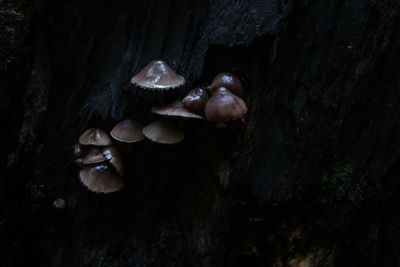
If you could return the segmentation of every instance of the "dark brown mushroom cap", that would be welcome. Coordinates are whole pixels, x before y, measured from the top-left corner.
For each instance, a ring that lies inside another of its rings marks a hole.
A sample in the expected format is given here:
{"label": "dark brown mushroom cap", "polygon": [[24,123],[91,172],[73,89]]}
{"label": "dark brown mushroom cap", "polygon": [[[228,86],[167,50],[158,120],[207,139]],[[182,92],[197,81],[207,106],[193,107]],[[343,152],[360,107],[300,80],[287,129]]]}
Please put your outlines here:
{"label": "dark brown mushroom cap", "polygon": [[141,87],[146,89],[157,90],[168,90],[172,88],[178,87],[184,84],[185,80],[183,77],[175,73],[164,60],[155,60],[151,62],[136,75],[132,78],[131,82]]}
{"label": "dark brown mushroom cap", "polygon": [[76,158],[78,158],[82,156],[83,152],[79,144],[77,143],[73,145],[72,148],[73,157]]}
{"label": "dark brown mushroom cap", "polygon": [[122,177],[110,166],[106,164],[102,164],[98,165],[90,165],[85,167],[79,172],[79,176],[82,183],[90,190],[94,192],[101,193],[109,193],[118,191],[124,186],[124,181]]}
{"label": "dark brown mushroom cap", "polygon": [[209,97],[205,90],[204,90],[200,88],[195,88],[188,93],[182,101],[187,110],[188,110],[199,115],[204,115],[204,109],[206,104],[209,99]]}
{"label": "dark brown mushroom cap", "polygon": [[209,100],[206,105],[205,110],[205,116],[208,121],[226,121],[238,119],[244,117],[247,111],[247,107],[243,100],[239,97],[230,92],[229,90],[223,87],[219,87],[221,88],[216,89],[214,93]]}
{"label": "dark brown mushroom cap", "polygon": [[101,163],[99,162],[107,161],[108,159],[104,153],[103,147],[91,147],[89,151],[88,151],[83,159],[83,164],[87,165],[90,164]]}
{"label": "dark brown mushroom cap", "polygon": [[100,129],[94,128],[92,128],[87,130],[81,135],[79,139],[79,143],[82,145],[107,146],[112,144],[112,142],[110,138],[107,134],[107,133]]}
{"label": "dark brown mushroom cap", "polygon": [[220,74],[216,75],[212,82],[210,86],[210,90],[212,94],[213,94],[215,90],[221,87],[225,87],[226,88],[234,94],[240,97],[243,97],[243,87],[239,79],[235,76],[229,73],[218,73]]}
{"label": "dark brown mushroom cap", "polygon": [[108,159],[110,163],[116,170],[120,176],[123,176],[124,174],[124,167],[122,155],[117,148],[116,148],[112,146],[108,146],[110,147],[105,147],[103,150],[103,155]]}
{"label": "dark brown mushroom cap", "polygon": [[154,113],[161,115],[168,116],[181,117],[188,118],[203,119],[203,117],[194,113],[193,113],[186,109],[182,101],[178,100],[167,105],[159,107],[153,107],[151,111]]}
{"label": "dark brown mushroom cap", "polygon": [[180,142],[184,139],[184,134],[183,132],[166,121],[162,120],[158,120],[150,124],[143,128],[143,134],[149,139],[154,142],[162,144],[176,144]]}
{"label": "dark brown mushroom cap", "polygon": [[142,132],[143,127],[140,123],[133,121],[129,119],[125,119],[119,123],[114,127],[110,133],[111,136],[115,139],[121,142],[130,143],[142,141],[145,138]]}

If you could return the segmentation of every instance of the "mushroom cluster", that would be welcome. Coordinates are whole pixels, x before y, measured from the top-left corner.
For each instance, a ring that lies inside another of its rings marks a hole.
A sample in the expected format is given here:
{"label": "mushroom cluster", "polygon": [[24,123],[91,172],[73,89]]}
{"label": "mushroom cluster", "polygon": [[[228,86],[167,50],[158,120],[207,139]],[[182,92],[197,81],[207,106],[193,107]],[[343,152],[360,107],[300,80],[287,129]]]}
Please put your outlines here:
{"label": "mushroom cluster", "polygon": [[[132,78],[131,82],[136,85],[148,90],[161,90],[166,91],[180,86],[184,84],[185,80],[183,77],[175,73],[167,63],[163,60],[155,60],[150,63],[136,75]],[[163,144],[176,144],[180,142],[184,139],[184,132],[175,126],[173,122],[162,119],[151,123],[143,128],[143,135],[150,140],[156,143]],[[202,119],[202,117],[186,109],[181,101],[176,101],[165,106],[157,107],[152,107],[152,112],[159,115],[170,117],[178,117]]]}
{"label": "mushroom cluster", "polygon": [[215,77],[210,86],[211,97],[207,103],[205,107],[205,115],[208,121],[224,122],[226,121],[240,119],[244,117],[247,112],[247,107],[245,103],[241,97],[243,96],[243,88],[241,83],[239,79],[233,75],[228,73],[220,73]]}
{"label": "mushroom cluster", "polygon": [[193,89],[186,95],[182,102],[187,109],[199,115],[205,116],[207,121],[216,122],[224,122],[243,118],[247,112],[247,106],[241,97],[243,96],[243,87],[239,79],[234,75],[227,73],[218,73],[213,80],[209,87],[209,91],[212,97],[209,97],[206,91],[200,88]]}
{"label": "mushroom cluster", "polygon": [[[129,149],[132,150],[132,143],[141,141],[146,138],[153,142],[161,144],[176,144],[185,139],[184,131],[178,126],[177,119],[205,119],[212,122],[224,122],[239,119],[243,119],[247,111],[247,107],[243,99],[243,87],[239,79],[230,73],[220,73],[213,80],[207,89],[198,87],[188,92],[183,100],[177,100],[166,105],[153,107],[150,112],[164,117],[151,123],[144,127],[139,123],[129,119],[125,119],[116,125],[110,132],[111,137],[119,142],[126,143]],[[73,146],[73,155],[75,163],[78,168],[81,182],[90,190],[95,192],[108,193],[120,190],[124,184],[124,168],[121,154],[112,144],[111,138],[102,129],[92,128],[85,131],[80,137],[78,143]],[[131,79],[132,83],[146,90],[166,91],[183,85],[186,81],[183,77],[175,73],[169,65],[163,60],[153,60]]]}
{"label": "mushroom cluster", "polygon": [[116,148],[112,146],[112,141],[106,132],[100,129],[92,128],[85,131],[79,138],[79,142],[73,146],[73,154],[75,163],[78,168],[80,181],[91,191],[99,193],[109,193],[118,191],[124,186],[124,178],[123,180],[124,169],[122,156]]}
{"label": "mushroom cluster", "polygon": [[[163,106],[152,107],[151,111],[156,114],[169,118],[198,119],[205,119],[212,122],[224,122],[239,119],[243,119],[247,111],[247,106],[241,97],[243,97],[243,87],[239,79],[235,76],[229,73],[219,73],[213,80],[209,87],[210,97],[206,91],[199,87],[192,90],[186,95],[182,101],[178,100]],[[183,85],[185,81],[183,77],[175,73],[169,65],[163,60],[155,60],[151,62],[136,75],[132,78],[131,82],[136,85],[144,89],[151,90],[169,90]],[[173,144],[181,142],[184,138],[184,132],[175,126],[173,121],[162,119],[150,124],[143,129],[144,136],[154,142],[165,144]]]}

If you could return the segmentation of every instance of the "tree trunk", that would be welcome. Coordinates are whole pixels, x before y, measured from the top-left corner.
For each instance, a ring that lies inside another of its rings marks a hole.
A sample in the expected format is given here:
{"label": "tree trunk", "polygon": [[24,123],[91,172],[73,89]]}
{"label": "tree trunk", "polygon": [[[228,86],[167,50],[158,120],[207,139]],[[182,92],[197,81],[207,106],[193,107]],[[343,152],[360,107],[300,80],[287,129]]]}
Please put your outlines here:
{"label": "tree trunk", "polygon": [[[290,0],[210,1],[151,0],[147,1],[0,0],[1,113],[3,134],[0,177],[0,266],[216,266],[400,266],[400,214],[395,204],[400,195],[399,135],[400,99],[400,3],[395,0],[294,1]],[[133,145],[127,164],[126,185],[120,192],[104,195],[90,192],[80,183],[71,161],[71,147],[87,127],[98,127],[108,131],[120,120],[129,117],[146,125],[157,118],[149,109],[159,103],[159,94],[143,90],[131,84],[130,79],[152,59],[165,59],[173,69],[187,79],[185,85],[165,94],[165,100],[180,99],[190,90],[199,85],[208,85],[218,72],[232,72],[243,82],[248,112],[244,122],[230,122],[223,130],[206,121],[184,121],[186,140],[176,146],[163,146],[146,141]],[[56,209],[51,202],[60,197],[66,200],[65,209]]]}

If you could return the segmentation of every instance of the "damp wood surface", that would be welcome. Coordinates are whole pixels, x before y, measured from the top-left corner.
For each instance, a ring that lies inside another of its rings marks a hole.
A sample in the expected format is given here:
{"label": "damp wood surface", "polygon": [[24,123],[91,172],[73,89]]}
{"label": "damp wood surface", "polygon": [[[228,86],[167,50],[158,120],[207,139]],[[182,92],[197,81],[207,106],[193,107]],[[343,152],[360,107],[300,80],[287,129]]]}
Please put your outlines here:
{"label": "damp wood surface", "polygon": [[[295,1],[291,0],[205,1],[150,0],[146,1],[99,1],[0,0],[0,113],[2,125],[0,184],[0,266],[135,266],[400,266],[399,212],[396,203],[400,197],[400,136],[399,132],[400,110],[400,2],[392,0]],[[117,193],[104,195],[90,192],[80,183],[71,161],[72,146],[87,128],[97,127],[109,132],[121,119],[130,118],[146,125],[160,118],[150,109],[180,99],[197,86],[207,86],[219,72],[233,73],[241,80],[248,111],[244,121],[229,122],[222,128],[202,120],[186,120],[179,123],[185,127],[185,140],[179,144],[166,146],[144,141],[127,146],[116,144],[124,152],[126,163],[125,186]],[[183,86],[163,93],[144,90],[131,84],[130,79],[151,61],[162,58],[187,81]],[[52,203],[61,197],[66,206],[59,210]]]}

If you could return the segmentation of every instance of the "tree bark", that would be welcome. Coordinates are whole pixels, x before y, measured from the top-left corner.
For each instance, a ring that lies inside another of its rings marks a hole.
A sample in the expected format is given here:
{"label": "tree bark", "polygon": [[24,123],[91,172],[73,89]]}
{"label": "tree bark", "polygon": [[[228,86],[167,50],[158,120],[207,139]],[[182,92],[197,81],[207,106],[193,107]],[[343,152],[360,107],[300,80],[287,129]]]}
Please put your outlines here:
{"label": "tree bark", "polygon": [[[5,131],[2,147],[0,177],[0,266],[9,266],[131,266],[400,266],[399,213],[395,204],[400,197],[399,166],[400,66],[400,3],[396,0],[374,1],[294,1],[290,0],[210,1],[151,0],[147,1],[77,1],[20,0],[16,1],[0,1],[1,116]],[[128,117],[146,124],[158,118],[149,110],[159,102],[158,94],[130,85],[130,78],[152,59],[165,59],[175,71],[187,79],[185,85],[165,94],[165,100],[180,99],[190,90],[199,85],[208,85],[218,72],[231,72],[238,76],[244,85],[244,98],[249,109],[244,122],[230,122],[224,130],[204,121],[184,121],[186,140],[175,146],[162,146],[146,141],[133,145],[132,154],[127,157],[126,185],[120,192],[105,195],[88,192],[80,182],[71,162],[71,147],[86,128],[98,127],[108,131],[121,119]],[[55,209],[51,203],[60,196],[66,200],[66,209]]]}

